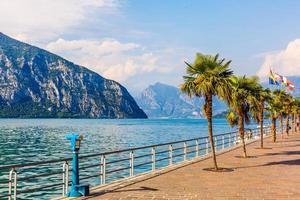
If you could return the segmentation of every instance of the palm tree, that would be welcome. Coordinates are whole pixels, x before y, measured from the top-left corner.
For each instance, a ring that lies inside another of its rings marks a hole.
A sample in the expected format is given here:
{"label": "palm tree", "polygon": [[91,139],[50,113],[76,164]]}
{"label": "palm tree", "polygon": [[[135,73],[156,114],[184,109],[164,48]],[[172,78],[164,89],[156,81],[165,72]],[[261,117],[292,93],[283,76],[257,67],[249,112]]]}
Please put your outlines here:
{"label": "palm tree", "polygon": [[[232,78],[233,88],[231,92],[232,100],[229,105],[230,105],[231,110],[237,115],[237,123],[239,127],[239,134],[242,141],[243,147],[243,155],[246,159],[247,155],[246,148],[244,137],[244,127],[245,123],[250,123],[250,118],[249,113],[252,108],[251,109],[252,106],[257,108],[258,106],[257,95],[259,92],[260,86],[258,82],[258,78],[256,77],[252,77],[248,78],[244,76],[240,77],[233,76],[235,77]],[[234,120],[233,114],[229,114],[232,116],[228,116],[229,121],[233,119]]]}
{"label": "palm tree", "polygon": [[275,98],[277,102],[281,102],[278,106],[279,106],[279,116],[280,122],[281,134],[281,138],[283,138],[284,131],[283,128],[283,119],[286,115],[284,106],[282,102],[284,102],[285,102],[285,98],[287,94],[284,90],[280,90],[278,89],[273,91],[273,98]]}
{"label": "palm tree", "polygon": [[297,108],[297,104],[296,100],[294,100],[291,106],[292,123],[292,133],[293,133],[297,132],[295,131],[296,123],[295,125],[296,119]]}
{"label": "palm tree", "polygon": [[225,59],[220,59],[218,54],[214,56],[197,53],[196,58],[193,64],[185,63],[187,66],[186,71],[187,75],[183,76],[184,82],[180,87],[182,91],[190,96],[203,96],[205,99],[204,109],[205,113],[208,123],[208,132],[212,154],[213,161],[215,170],[218,170],[218,167],[216,159],[214,142],[213,137],[212,114],[212,97],[217,96],[226,101],[229,102],[231,99],[230,93],[231,89],[231,77],[233,72],[229,67],[231,61],[225,62]]}
{"label": "palm tree", "polygon": [[[263,148],[263,133],[264,115],[265,105],[266,101],[268,103],[271,99],[271,93],[270,89],[265,89],[261,87],[260,86],[258,97],[259,95],[259,101],[258,108],[259,114],[258,118],[260,129],[260,148],[264,149]],[[254,111],[256,112],[255,108]]]}
{"label": "palm tree", "polygon": [[282,109],[280,100],[281,99],[277,98],[276,93],[273,92],[272,94],[272,98],[269,101],[267,108],[269,114],[267,116],[271,119],[272,123],[271,129],[272,135],[272,140],[275,144],[277,138],[276,137],[276,124],[278,116],[280,116],[280,113]]}
{"label": "palm tree", "polygon": [[286,132],[287,136],[289,136],[289,132],[290,126],[289,119],[291,111],[293,101],[293,97],[289,94],[285,94],[287,95],[284,97],[283,105],[286,115]]}
{"label": "palm tree", "polygon": [[291,111],[293,115],[293,133],[296,133],[297,131],[297,124],[298,126],[297,122],[299,119],[298,115],[299,115],[300,104],[300,100],[295,98],[294,99],[292,106]]}
{"label": "palm tree", "polygon": [[295,128],[296,132],[300,130],[299,123],[300,125],[300,99],[298,98],[296,99],[297,103],[297,115],[296,113],[297,118],[296,125],[296,130]]}
{"label": "palm tree", "polygon": [[298,114],[297,112],[298,117],[297,128],[298,128],[297,131],[299,131],[300,129],[300,104],[298,108]]}

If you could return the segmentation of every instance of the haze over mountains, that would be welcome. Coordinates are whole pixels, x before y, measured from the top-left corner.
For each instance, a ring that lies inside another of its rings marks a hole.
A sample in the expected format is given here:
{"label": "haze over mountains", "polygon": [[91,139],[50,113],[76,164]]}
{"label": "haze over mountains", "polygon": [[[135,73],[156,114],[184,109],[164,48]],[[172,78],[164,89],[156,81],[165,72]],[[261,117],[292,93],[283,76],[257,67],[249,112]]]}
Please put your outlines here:
{"label": "haze over mountains", "polygon": [[[186,95],[181,93],[179,89],[176,87],[158,82],[150,86],[145,89],[135,98],[140,107],[142,108],[149,118],[204,118],[203,108],[204,102],[204,97],[200,98],[194,97],[191,98]],[[217,115],[219,117],[223,117],[225,113],[228,109],[227,105],[216,97],[214,97],[213,102],[213,115]],[[293,96],[298,97],[300,96],[299,85],[300,87],[300,77],[294,76],[289,76],[288,79],[295,83],[296,87],[295,91],[291,93]],[[268,87],[272,89],[281,88],[277,86],[270,86],[267,81],[262,84],[264,87]]]}
{"label": "haze over mountains", "polygon": [[0,34],[0,117],[60,117],[95,118],[147,118],[146,114],[139,107],[133,98],[124,87],[115,81],[106,79],[94,72],[84,67],[75,64],[56,55],[44,50],[13,39],[1,33]]}
{"label": "haze over mountains", "polygon": [[[145,112],[150,118],[203,118],[204,116],[202,108],[204,103],[204,98],[197,98],[195,97],[191,98],[186,95],[182,94],[178,88],[176,87],[161,83],[156,83],[153,85],[151,85],[141,92],[141,94],[136,97],[136,100],[139,105]],[[214,114],[218,114],[223,112],[227,110],[227,105],[218,99],[219,98],[214,97],[213,102],[213,106]]]}

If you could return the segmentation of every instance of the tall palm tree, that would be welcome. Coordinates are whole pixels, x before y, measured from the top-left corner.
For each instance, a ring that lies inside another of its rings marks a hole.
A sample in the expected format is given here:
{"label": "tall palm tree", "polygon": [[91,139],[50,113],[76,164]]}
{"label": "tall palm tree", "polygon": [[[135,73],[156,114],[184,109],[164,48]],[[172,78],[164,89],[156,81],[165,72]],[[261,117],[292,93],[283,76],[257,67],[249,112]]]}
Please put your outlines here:
{"label": "tall palm tree", "polygon": [[213,96],[217,96],[226,101],[226,102],[230,102],[231,98],[230,94],[231,88],[231,76],[233,75],[233,71],[229,67],[231,61],[225,62],[225,59],[220,59],[218,54],[214,56],[197,53],[195,61],[192,64],[185,62],[187,66],[186,71],[187,75],[183,76],[184,82],[180,87],[182,91],[190,96],[203,96],[205,99],[204,109],[205,113],[208,123],[208,132],[212,154],[213,161],[215,170],[218,170],[218,167],[216,159],[214,142],[213,137],[212,114],[212,100]]}
{"label": "tall palm tree", "polygon": [[291,129],[292,133],[293,133],[297,132],[295,131],[296,123],[295,125],[296,119],[297,108],[297,104],[296,100],[294,100],[291,106],[291,110],[292,122],[292,127],[291,125],[292,131]]}
{"label": "tall palm tree", "polygon": [[276,137],[276,124],[278,116],[279,116],[282,109],[280,100],[281,99],[277,98],[276,93],[273,92],[272,94],[272,98],[269,101],[267,108],[267,110],[269,114],[267,116],[271,119],[272,123],[271,129],[272,135],[272,140],[275,144],[277,138]]}
{"label": "tall palm tree", "polygon": [[300,99],[298,98],[296,99],[297,103],[297,115],[296,113],[297,116],[296,127],[295,131],[296,129],[296,134],[298,130],[299,132],[300,128],[299,126],[300,124]]}
{"label": "tall palm tree", "polygon": [[295,98],[294,97],[292,103],[291,107],[292,121],[292,132],[295,133],[297,132],[297,121],[299,120],[298,118],[297,120],[300,106],[300,100]]}
{"label": "tall palm tree", "polygon": [[292,106],[291,111],[293,115],[293,133],[296,133],[297,131],[299,117],[297,116],[299,116],[300,104],[300,100],[295,98],[294,99]]}
{"label": "tall palm tree", "polygon": [[293,97],[289,94],[286,94],[285,98],[284,96],[283,106],[285,111],[286,117],[286,133],[288,137],[289,135],[290,124],[289,119],[290,115],[293,101]]}
{"label": "tall palm tree", "polygon": [[[251,109],[252,105],[254,107],[258,107],[257,95],[259,92],[260,86],[258,82],[258,78],[256,77],[252,77],[248,78],[244,76],[240,77],[233,76],[235,77],[232,78],[233,88],[231,92],[232,100],[229,105],[230,105],[231,110],[237,115],[238,124],[239,128],[239,134],[242,141],[243,147],[243,155],[246,159],[247,155],[246,148],[244,137],[244,129],[245,123],[250,123],[250,118],[249,113]],[[229,121],[231,120],[229,116]],[[232,113],[231,116],[233,116]]]}
{"label": "tall palm tree", "polygon": [[273,91],[273,98],[277,99],[276,100],[276,101],[281,102],[278,106],[279,106],[279,117],[280,121],[281,137],[283,138],[284,131],[283,128],[283,119],[286,115],[284,105],[285,99],[287,95],[287,93],[283,90],[281,90],[277,89]]}
{"label": "tall palm tree", "polygon": [[[261,87],[260,87],[258,95],[259,100],[258,109],[259,114],[258,118],[260,129],[260,148],[263,148],[263,133],[264,115],[265,105],[267,102],[268,104],[271,99],[271,92],[269,88],[265,89]],[[254,110],[255,112],[257,111],[255,110]]]}

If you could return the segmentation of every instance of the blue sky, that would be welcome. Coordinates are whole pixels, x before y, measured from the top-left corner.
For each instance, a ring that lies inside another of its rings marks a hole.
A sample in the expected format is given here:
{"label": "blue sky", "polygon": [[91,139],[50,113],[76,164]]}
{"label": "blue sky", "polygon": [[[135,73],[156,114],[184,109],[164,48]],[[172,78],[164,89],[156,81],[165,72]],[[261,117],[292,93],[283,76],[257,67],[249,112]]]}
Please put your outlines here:
{"label": "blue sky", "polygon": [[131,92],[136,93],[147,86],[158,81],[174,85],[181,83],[185,68],[183,61],[193,61],[194,54],[198,52],[209,54],[220,53],[221,57],[232,60],[232,68],[239,75],[253,75],[266,76],[270,67],[284,75],[300,75],[300,28],[299,24],[300,14],[300,1],[290,0],[281,1],[261,0],[244,1],[232,0],[221,1],[213,0],[163,0],[59,0],[9,0],[0,0],[1,4],[0,13],[0,26],[3,32],[16,38],[36,45],[58,54],[74,62],[85,66],[108,78],[116,80],[125,85]]}

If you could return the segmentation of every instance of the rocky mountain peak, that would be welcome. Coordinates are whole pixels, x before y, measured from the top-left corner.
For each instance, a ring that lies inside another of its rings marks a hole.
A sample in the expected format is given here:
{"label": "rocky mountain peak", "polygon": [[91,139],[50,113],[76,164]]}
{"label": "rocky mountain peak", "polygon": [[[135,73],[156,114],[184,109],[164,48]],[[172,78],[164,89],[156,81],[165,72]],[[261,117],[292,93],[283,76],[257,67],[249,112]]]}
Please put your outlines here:
{"label": "rocky mountain peak", "polygon": [[[191,98],[184,94],[176,87],[169,85],[161,83],[156,83],[151,85],[141,92],[141,93],[136,99],[138,103],[148,116],[152,118],[203,118],[202,108],[204,103],[204,99],[195,97]],[[226,110],[227,108],[225,104],[220,101],[216,98],[214,98],[213,107],[216,114]]]}
{"label": "rocky mountain peak", "polygon": [[13,39],[3,34],[0,34],[0,117],[73,117],[96,118],[147,118],[146,114],[141,110],[132,97],[124,87],[115,81],[106,79],[94,72],[84,67],[75,64],[47,51]]}

